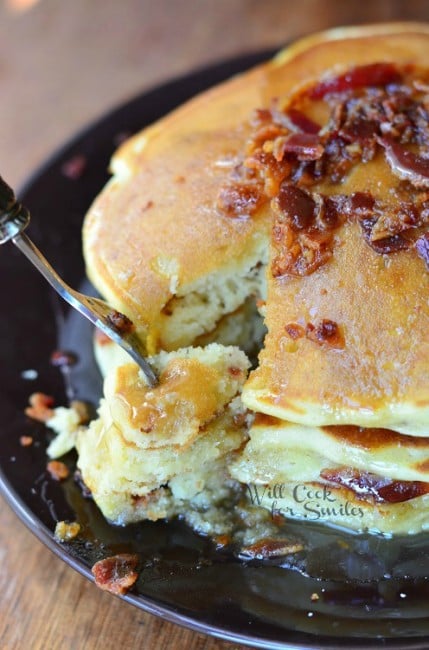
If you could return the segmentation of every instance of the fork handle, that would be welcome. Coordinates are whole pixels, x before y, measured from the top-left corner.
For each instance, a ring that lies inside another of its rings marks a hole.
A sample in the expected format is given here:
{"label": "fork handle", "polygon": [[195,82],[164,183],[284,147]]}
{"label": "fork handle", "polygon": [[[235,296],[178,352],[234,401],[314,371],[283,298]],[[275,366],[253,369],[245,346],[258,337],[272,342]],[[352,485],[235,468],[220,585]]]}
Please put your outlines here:
{"label": "fork handle", "polygon": [[12,239],[18,235],[28,226],[30,219],[30,214],[26,207],[17,202],[15,195],[12,189],[0,175],[0,245]]}

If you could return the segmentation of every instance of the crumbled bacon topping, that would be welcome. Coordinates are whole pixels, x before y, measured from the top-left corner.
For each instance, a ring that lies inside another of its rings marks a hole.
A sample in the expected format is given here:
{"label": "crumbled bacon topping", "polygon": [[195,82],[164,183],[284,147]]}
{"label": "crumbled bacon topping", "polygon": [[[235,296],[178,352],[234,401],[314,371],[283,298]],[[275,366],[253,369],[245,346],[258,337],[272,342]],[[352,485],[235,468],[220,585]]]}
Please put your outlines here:
{"label": "crumbled bacon topping", "polygon": [[340,75],[334,77],[330,76],[314,86],[309,91],[309,96],[314,100],[323,98],[330,94],[334,94],[342,93],[349,90],[355,90],[361,88],[386,86],[392,84],[397,84],[401,82],[402,76],[398,69],[394,64],[388,63],[374,63],[355,67]]}
{"label": "crumbled bacon topping", "polygon": [[138,556],[135,554],[125,554],[125,553],[109,557],[96,562],[91,569],[95,579],[95,583],[100,589],[108,591],[116,595],[124,595],[134,585],[138,577],[136,569],[138,562]]}
{"label": "crumbled bacon topping", "polygon": [[337,323],[328,319],[323,319],[315,325],[311,323],[308,323],[305,330],[305,334],[306,338],[320,345],[326,345],[333,348],[340,349],[344,348],[344,338]]}
{"label": "crumbled bacon topping", "polygon": [[410,243],[400,234],[398,234],[378,239],[373,238],[372,233],[377,221],[372,218],[368,219],[362,219],[360,223],[365,241],[367,242],[374,251],[380,254],[388,254],[402,250],[406,250],[410,247]]}
{"label": "crumbled bacon topping", "polygon": [[134,329],[134,325],[132,321],[125,315],[118,311],[113,309],[108,313],[107,318],[112,328],[121,334],[126,334],[132,332]]}
{"label": "crumbled bacon topping", "polygon": [[409,150],[402,144],[396,141],[391,136],[385,136],[378,139],[379,143],[384,147],[387,160],[393,172],[399,176],[399,178],[410,181],[416,187],[429,188],[429,158],[418,155]]}
{"label": "crumbled bacon topping", "polygon": [[53,460],[48,462],[46,468],[51,477],[55,480],[60,481],[65,480],[69,476],[70,472],[67,466],[62,462],[57,460]]}
{"label": "crumbled bacon topping", "polygon": [[218,199],[218,208],[225,214],[230,217],[248,217],[254,213],[260,206],[264,200],[264,198],[258,186],[250,183],[244,184],[234,183],[223,188],[220,193]]}
{"label": "crumbled bacon topping", "polygon": [[303,326],[296,323],[289,323],[285,325],[285,330],[288,336],[293,340],[297,340],[304,337],[305,335],[305,329]]}
{"label": "crumbled bacon topping", "polygon": [[47,422],[54,414],[53,405],[54,407],[54,398],[43,393],[37,392],[30,395],[29,400],[30,406],[25,409],[25,414],[30,417],[41,422]]}
{"label": "crumbled bacon topping", "polygon": [[291,127],[303,133],[312,134],[318,134],[320,130],[321,126],[308,117],[301,111],[294,108],[291,108],[285,111],[286,118],[290,123]]}
{"label": "crumbled bacon topping", "polygon": [[289,275],[303,276],[313,272],[327,261],[332,256],[332,241],[334,230],[338,226],[342,219],[336,197],[328,197],[312,194],[308,191],[286,182],[281,186],[278,198],[274,201],[275,217],[272,234],[274,246],[277,253],[272,260],[272,272],[274,277]]}
{"label": "crumbled bacon topping", "polygon": [[286,154],[295,154],[298,161],[308,161],[319,160],[322,156],[324,152],[324,148],[321,143],[320,138],[317,134],[301,133],[291,133],[290,135],[277,137],[273,146],[273,153],[276,160],[282,161]]}
{"label": "crumbled bacon topping", "polygon": [[[232,217],[248,216],[256,212],[265,201],[270,200],[274,215],[272,238],[276,252],[272,264],[273,277],[303,276],[314,272],[332,257],[335,242],[334,231],[349,220],[359,220],[364,240],[378,254],[390,254],[411,248],[416,237],[408,232],[429,222],[429,109],[429,92],[428,73],[410,65],[401,67],[388,62],[378,62],[353,68],[300,89],[284,107],[275,99],[271,107],[254,111],[250,122],[251,132],[242,161],[235,166],[230,183],[221,189],[217,205],[225,215]],[[372,160],[377,155],[383,155],[394,173],[399,177],[390,205],[362,191],[351,196],[337,195],[323,196],[314,190],[319,182],[340,184],[355,165]],[[323,103],[329,114],[325,125],[320,125],[311,118],[311,108],[316,103]]]}

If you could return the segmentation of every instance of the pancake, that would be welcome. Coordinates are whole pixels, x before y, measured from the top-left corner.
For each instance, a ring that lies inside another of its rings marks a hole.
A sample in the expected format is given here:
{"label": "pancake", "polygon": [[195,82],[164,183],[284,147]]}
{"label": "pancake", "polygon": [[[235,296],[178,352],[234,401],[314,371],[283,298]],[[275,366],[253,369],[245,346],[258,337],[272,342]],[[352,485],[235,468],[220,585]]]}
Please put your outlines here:
{"label": "pancake", "polygon": [[387,535],[420,532],[429,529],[429,515],[427,511],[429,500],[429,438],[408,436],[384,429],[375,429],[350,426],[306,427],[259,414],[250,429],[250,439],[242,452],[231,462],[229,469],[231,476],[247,487],[248,496],[252,503],[265,508],[272,513],[306,521],[321,521],[358,531],[366,530]]}
{"label": "pancake", "polygon": [[[131,318],[156,367],[177,366],[178,370],[149,397],[136,368],[111,346],[98,346],[97,356],[107,375],[98,419],[78,435],[79,468],[106,518],[118,523],[183,514],[204,485],[218,485],[220,495],[228,475],[252,495],[252,486],[284,485],[278,511],[286,517],[309,519],[293,505],[297,484],[312,493],[328,490],[342,507],[322,509],[317,520],[358,530],[388,534],[426,530],[429,435],[429,88],[429,25],[400,23],[331,30],[302,40],[281,52],[271,61],[205,92],[124,143],[111,160],[112,178],[91,206],[84,223],[83,238],[88,277],[111,305]],[[246,378],[249,363],[244,354],[223,345],[238,345],[250,355],[257,344],[262,346],[256,366]],[[192,360],[206,368],[188,383],[182,367]],[[237,359],[238,376],[232,379],[230,355]],[[163,421],[152,418],[168,402]],[[222,372],[226,385],[219,389]]]}
{"label": "pancake", "polygon": [[235,461],[232,475],[245,483],[255,481],[261,484],[286,481],[304,481],[320,479],[320,473],[323,469],[348,466],[361,471],[379,475],[393,480],[429,482],[429,437],[419,437],[403,435],[386,429],[363,428],[351,425],[346,426],[308,427],[287,422],[268,416],[258,414],[250,430],[250,439],[240,457]]}
{"label": "pancake", "polygon": [[150,360],[160,377],[159,386],[149,390],[136,364],[113,365],[106,377],[104,385],[104,398],[100,405],[98,418],[77,435],[78,466],[84,482],[107,519],[121,525],[146,518],[153,520],[181,513],[182,499],[198,496],[217,475],[219,491],[224,487],[227,456],[242,445],[247,437],[245,411],[237,398],[248,369],[247,359],[239,349],[212,344],[204,348],[183,349],[171,354],[163,352]]}
{"label": "pancake", "polygon": [[[290,68],[295,76],[305,65],[306,79],[279,103],[284,114],[296,114],[317,124],[318,134],[306,133],[307,143],[313,138],[313,151],[304,152],[285,177],[272,204],[274,216],[267,284],[266,324],[268,331],[258,369],[253,373],[243,392],[243,401],[251,409],[304,425],[352,424],[371,427],[385,427],[408,434],[426,436],[429,417],[429,340],[427,334],[429,322],[429,279],[427,261],[418,254],[416,239],[424,243],[428,227],[427,198],[428,179],[419,178],[412,168],[405,170],[397,158],[396,146],[404,156],[427,156],[426,136],[420,134],[411,114],[421,111],[422,134],[427,128],[427,92],[428,72],[424,67],[428,43],[426,32],[409,39],[401,34],[327,41],[300,53],[280,56],[286,78]],[[257,144],[256,155],[280,144],[269,139]],[[373,72],[390,78],[383,87],[369,83]],[[265,128],[275,123],[275,116],[265,120]],[[327,328],[335,329],[338,340],[334,341]],[[334,64],[341,48],[341,64]],[[408,119],[408,125],[399,126],[400,119]],[[328,224],[327,219],[337,219],[337,225]],[[357,75],[366,75],[362,86]],[[323,71],[323,78],[309,76]],[[415,211],[414,218],[404,212]]]}
{"label": "pancake", "polygon": [[198,97],[125,143],[114,156],[111,163],[112,179],[93,204],[85,220],[83,235],[87,274],[93,283],[112,305],[129,316],[146,342],[149,354],[193,344],[195,339],[213,330],[222,317],[237,310],[251,294],[260,298],[264,285],[263,268],[269,259],[266,242],[270,225],[270,211],[267,203],[249,220],[247,207],[243,205],[241,218],[233,218],[220,214],[217,205],[220,184],[233,169],[246,141],[246,130],[242,124],[248,113],[248,108],[261,103],[260,91],[264,76],[261,68],[248,74],[249,85],[237,78]]}

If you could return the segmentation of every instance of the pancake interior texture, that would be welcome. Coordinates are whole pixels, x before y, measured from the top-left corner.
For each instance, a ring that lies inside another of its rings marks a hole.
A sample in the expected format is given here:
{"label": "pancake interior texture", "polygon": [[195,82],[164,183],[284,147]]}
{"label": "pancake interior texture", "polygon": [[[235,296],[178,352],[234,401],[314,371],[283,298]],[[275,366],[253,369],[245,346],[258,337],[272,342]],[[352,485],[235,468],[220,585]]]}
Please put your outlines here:
{"label": "pancake interior texture", "polygon": [[[429,25],[400,23],[337,29],[305,38],[283,51],[271,61],[203,93],[124,143],[111,160],[112,179],[90,207],[84,226],[84,250],[88,275],[97,289],[117,309],[131,318],[162,381],[150,392],[135,366],[114,346],[98,338],[96,353],[106,380],[98,418],[77,434],[78,463],[83,479],[105,516],[116,524],[190,514],[194,498],[207,507],[230,497],[240,509],[246,496],[251,507],[270,514],[271,523],[290,518],[325,522],[352,530],[386,534],[415,533],[428,529],[429,469],[429,69]],[[223,524],[201,525],[201,517],[195,529],[218,535]],[[252,371],[247,359],[262,349]],[[263,556],[274,552],[267,544]]]}

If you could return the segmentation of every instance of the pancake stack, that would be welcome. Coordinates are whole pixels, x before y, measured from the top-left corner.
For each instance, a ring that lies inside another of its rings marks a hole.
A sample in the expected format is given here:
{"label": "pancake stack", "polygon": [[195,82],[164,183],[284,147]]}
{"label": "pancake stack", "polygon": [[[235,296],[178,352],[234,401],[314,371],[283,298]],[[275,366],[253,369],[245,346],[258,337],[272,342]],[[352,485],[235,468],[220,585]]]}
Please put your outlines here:
{"label": "pancake stack", "polygon": [[[205,369],[195,381],[213,390],[205,372],[225,373],[226,393],[217,393],[208,418],[197,421],[204,436],[188,433],[187,417],[166,410],[162,426],[141,437],[132,413],[148,400],[136,367],[117,362],[108,374],[99,419],[78,437],[79,467],[105,516],[119,523],[167,515],[173,511],[160,507],[152,516],[146,496],[169,488],[174,478],[222,457],[222,471],[241,483],[252,501],[278,515],[387,534],[420,531],[429,527],[429,336],[429,67],[429,26],[417,24],[395,24],[333,30],[299,41],[271,61],[204,93],[126,142],[112,158],[112,179],[91,207],[84,225],[84,248],[89,278],[106,299],[132,319],[156,368],[196,357]],[[168,380],[157,389],[167,399],[200,403],[183,381],[172,388]],[[250,355],[258,345],[261,349],[256,366],[245,379],[246,360],[238,345]],[[185,463],[173,465],[170,452],[179,445]],[[230,412],[236,409],[250,417],[238,427]],[[230,367],[240,369],[236,377],[231,377]]]}

